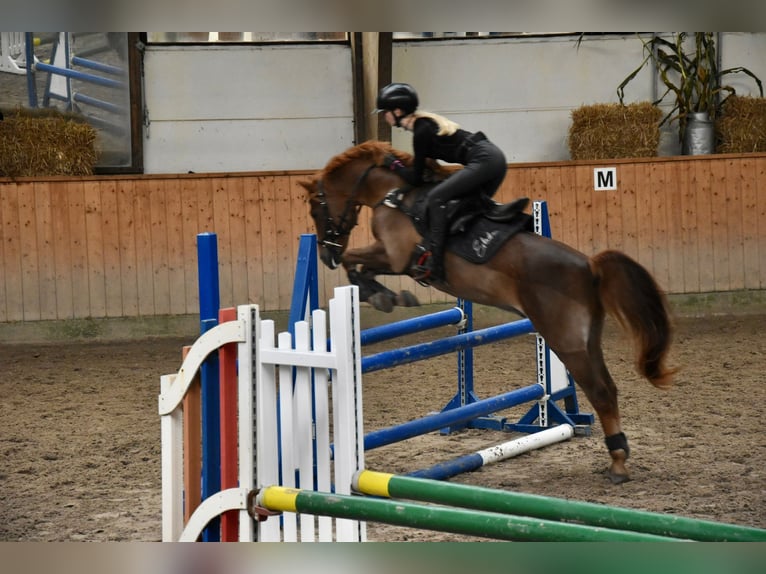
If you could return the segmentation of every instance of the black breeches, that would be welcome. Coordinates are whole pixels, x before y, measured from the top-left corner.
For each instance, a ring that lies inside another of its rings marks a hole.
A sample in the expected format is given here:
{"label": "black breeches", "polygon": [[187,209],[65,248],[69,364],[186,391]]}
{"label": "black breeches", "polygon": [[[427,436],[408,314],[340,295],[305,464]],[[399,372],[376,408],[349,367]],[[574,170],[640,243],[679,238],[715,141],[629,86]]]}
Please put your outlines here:
{"label": "black breeches", "polygon": [[507,169],[506,159],[502,151],[489,141],[477,142],[469,151],[466,164],[462,169],[455,172],[429,192],[428,199],[429,208],[445,203],[450,200],[468,195],[483,193],[492,197],[499,187],[505,177]]}

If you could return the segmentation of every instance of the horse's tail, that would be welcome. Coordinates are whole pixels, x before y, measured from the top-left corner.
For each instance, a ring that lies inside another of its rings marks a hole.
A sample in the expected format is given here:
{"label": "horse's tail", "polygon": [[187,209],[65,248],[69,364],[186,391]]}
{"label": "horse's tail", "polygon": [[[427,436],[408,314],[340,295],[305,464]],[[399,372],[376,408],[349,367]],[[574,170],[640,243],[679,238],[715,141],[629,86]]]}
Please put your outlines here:
{"label": "horse's tail", "polygon": [[673,376],[677,369],[668,369],[665,364],[671,341],[672,329],[666,298],[654,279],[644,267],[623,253],[608,249],[591,258],[591,265],[594,272],[599,279],[599,288],[602,302],[606,311],[615,317],[625,329],[632,333],[637,345],[636,367],[655,387],[666,388],[671,386]]}

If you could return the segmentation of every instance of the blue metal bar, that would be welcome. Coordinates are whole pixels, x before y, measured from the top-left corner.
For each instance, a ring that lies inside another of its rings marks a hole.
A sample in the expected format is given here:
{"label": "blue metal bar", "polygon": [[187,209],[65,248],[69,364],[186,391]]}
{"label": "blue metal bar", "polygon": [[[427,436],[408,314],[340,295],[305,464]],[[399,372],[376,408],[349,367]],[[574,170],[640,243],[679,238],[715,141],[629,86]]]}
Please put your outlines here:
{"label": "blue metal bar", "polygon": [[445,480],[462,473],[471,472],[485,465],[484,460],[479,453],[473,453],[458,457],[447,462],[439,463],[428,468],[412,472],[405,475],[410,477],[437,480]]}
{"label": "blue metal bar", "polygon": [[460,408],[429,415],[423,418],[368,433],[364,439],[364,449],[368,450],[394,443],[448,426],[467,422],[477,417],[485,415],[541,398],[544,394],[544,389],[539,383],[493,397],[481,400]]}
{"label": "blue metal bar", "polygon": [[34,70],[35,55],[34,52],[34,38],[32,32],[25,32],[25,39],[26,77],[28,96],[28,103],[31,108],[38,108],[38,100],[37,93]]}
{"label": "blue metal bar", "polygon": [[125,89],[126,85],[124,82],[87,73],[71,69],[57,67],[38,61],[35,65],[36,70],[43,71],[79,80],[84,81],[111,88]]}
{"label": "blue metal bar", "polygon": [[361,332],[361,345],[363,346],[387,340],[406,335],[444,326],[458,324],[462,322],[465,316],[462,310],[456,306],[454,308],[437,312],[427,315],[404,320],[393,323],[370,328]]}
{"label": "blue metal bar", "polygon": [[483,345],[523,334],[533,333],[534,329],[529,318],[517,321],[466,333],[431,342],[383,352],[362,358],[362,372],[365,373],[401,365],[441,355],[464,348]]}
{"label": "blue metal bar", "polygon": [[122,114],[126,111],[121,106],[108,102],[77,92],[73,94],[73,99],[78,102],[93,106],[116,114]]}
{"label": "blue metal bar", "polygon": [[302,234],[300,238],[291,304],[288,324],[288,328],[294,339],[295,335],[294,328],[296,322],[308,320],[312,312],[319,307],[318,298],[318,280],[316,234]]}
{"label": "blue metal bar", "polygon": [[[202,455],[202,481],[201,494],[203,500],[220,491],[220,391],[218,354],[214,353],[209,356],[201,367]],[[216,233],[202,233],[197,235],[199,296],[200,306],[200,329],[202,334],[217,325],[220,303],[217,240]],[[203,532],[202,541],[211,542],[220,540],[220,518],[213,519]]]}
{"label": "blue metal bar", "polygon": [[72,65],[76,65],[112,75],[124,75],[125,70],[122,68],[91,60],[78,56],[72,56],[71,61]]}

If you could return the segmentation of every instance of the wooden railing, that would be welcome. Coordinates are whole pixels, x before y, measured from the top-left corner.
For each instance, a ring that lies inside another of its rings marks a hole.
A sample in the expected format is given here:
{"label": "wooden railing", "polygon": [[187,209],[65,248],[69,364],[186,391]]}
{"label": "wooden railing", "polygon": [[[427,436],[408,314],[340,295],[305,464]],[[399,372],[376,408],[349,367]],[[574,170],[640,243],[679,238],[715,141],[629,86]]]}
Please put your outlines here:
{"label": "wooden railing", "polygon": [[[221,304],[227,306],[255,302],[265,311],[289,309],[300,234],[314,232],[302,187],[297,183],[310,172],[201,174],[0,180],[0,322],[80,318],[156,316],[198,314],[196,234],[208,231],[218,233]],[[621,249],[644,264],[669,293],[701,293],[766,288],[766,154],[748,154],[585,162],[567,162],[511,165],[497,199],[504,201],[521,196],[547,200],[554,237],[590,255],[606,248]],[[410,289],[425,303],[449,301],[449,297],[405,278],[388,278],[384,281],[394,289]],[[594,168],[616,167],[617,191],[594,191]],[[320,299],[326,303],[335,286],[346,283],[343,273],[320,269]],[[370,238],[366,212],[361,213],[363,223],[352,236],[352,246],[366,243]]]}

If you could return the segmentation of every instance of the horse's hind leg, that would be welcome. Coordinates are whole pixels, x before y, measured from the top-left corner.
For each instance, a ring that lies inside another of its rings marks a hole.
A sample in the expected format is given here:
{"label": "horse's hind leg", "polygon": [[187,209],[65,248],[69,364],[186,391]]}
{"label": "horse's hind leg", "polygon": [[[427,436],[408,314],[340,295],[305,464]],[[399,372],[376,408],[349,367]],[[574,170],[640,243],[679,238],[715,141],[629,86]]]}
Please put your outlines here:
{"label": "horse's hind leg", "polygon": [[[630,480],[625,464],[629,454],[627,440],[622,432],[618,402],[618,391],[604,361],[601,343],[604,315],[597,305],[583,306],[570,306],[558,313],[548,314],[539,320],[538,330],[551,348],[564,364],[575,381],[585,394],[598,416],[606,439],[606,444],[611,457],[611,465],[607,474],[614,484]],[[559,318],[555,323],[550,321],[555,318]]]}
{"label": "horse's hind leg", "polygon": [[564,362],[573,378],[582,389],[598,415],[606,439],[606,443],[611,459],[611,465],[608,471],[608,476],[613,483],[617,484],[630,480],[625,464],[629,454],[627,439],[622,431],[617,396],[617,388],[604,362],[600,347],[585,352],[567,353],[558,357]]}

